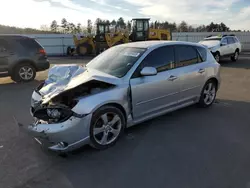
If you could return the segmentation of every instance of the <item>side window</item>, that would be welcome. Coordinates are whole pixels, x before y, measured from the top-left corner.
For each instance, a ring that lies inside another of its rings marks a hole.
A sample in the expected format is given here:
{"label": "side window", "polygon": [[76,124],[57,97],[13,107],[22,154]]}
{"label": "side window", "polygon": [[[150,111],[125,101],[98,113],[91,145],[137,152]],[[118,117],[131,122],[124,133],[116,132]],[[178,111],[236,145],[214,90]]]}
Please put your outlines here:
{"label": "side window", "polygon": [[168,47],[161,47],[154,50],[144,59],[142,63],[143,67],[148,67],[146,66],[154,67],[156,68],[158,72],[169,70],[174,68],[174,61],[175,63],[174,56],[174,48],[170,46],[166,46]]}
{"label": "side window", "polygon": [[234,37],[228,37],[228,44],[232,44],[235,43],[234,39],[232,38]]}
{"label": "side window", "polygon": [[234,39],[236,43],[240,42],[238,38],[236,37],[234,37]]}
{"label": "side window", "polygon": [[228,44],[228,42],[227,38],[223,38],[221,42],[222,43]]}
{"label": "side window", "polygon": [[9,45],[8,45],[7,41],[6,41],[2,39],[0,39],[0,52],[1,52],[5,51],[9,49]]}
{"label": "side window", "polygon": [[201,57],[199,59],[201,60],[198,62],[203,62],[207,60],[207,49],[200,47],[196,47],[196,48],[198,52],[198,57]]}
{"label": "side window", "polygon": [[176,67],[182,67],[198,63],[199,62],[198,58],[198,54],[194,47],[190,46],[186,46],[182,45],[178,46],[177,44],[176,49],[176,55],[179,61],[176,63]]}

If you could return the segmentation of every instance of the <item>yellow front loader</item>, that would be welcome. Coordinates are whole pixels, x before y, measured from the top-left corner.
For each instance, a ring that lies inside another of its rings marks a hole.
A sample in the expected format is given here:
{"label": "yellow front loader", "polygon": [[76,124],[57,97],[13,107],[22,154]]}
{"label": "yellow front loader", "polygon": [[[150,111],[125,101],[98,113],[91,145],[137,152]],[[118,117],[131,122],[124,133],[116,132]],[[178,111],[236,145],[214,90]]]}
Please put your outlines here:
{"label": "yellow front loader", "polygon": [[166,29],[157,29],[149,28],[149,18],[138,18],[136,19],[132,19],[132,25],[131,32],[129,38],[131,42],[139,41],[156,40],[172,40],[172,36],[170,31]]}
{"label": "yellow front loader", "polygon": [[118,31],[114,33],[110,32],[109,24],[103,23],[98,23],[97,25],[97,29],[96,34],[93,38],[93,36],[89,36],[81,37],[79,40],[74,34],[73,38],[75,46],[75,49],[70,49],[72,48],[68,47],[67,54],[71,54],[71,55],[75,54],[83,56],[86,55],[92,55],[90,54],[96,55],[113,46],[116,45],[129,42],[129,38],[128,34]]}

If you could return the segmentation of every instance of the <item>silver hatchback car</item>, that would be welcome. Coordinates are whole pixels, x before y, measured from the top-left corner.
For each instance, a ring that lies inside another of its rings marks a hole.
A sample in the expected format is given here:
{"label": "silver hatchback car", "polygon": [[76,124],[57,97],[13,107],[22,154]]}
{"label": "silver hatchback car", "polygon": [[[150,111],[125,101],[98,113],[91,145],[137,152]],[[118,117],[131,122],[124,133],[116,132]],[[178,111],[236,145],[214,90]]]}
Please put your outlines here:
{"label": "silver hatchback car", "polygon": [[[203,107],[208,107],[213,104],[220,84],[220,66],[216,61],[210,51],[205,47],[199,44],[195,43],[168,41],[144,41],[118,45],[107,50],[92,60],[76,74],[79,69],[68,77],[59,81],[43,84],[36,89],[33,93],[31,103],[31,114],[35,118],[35,122],[27,127],[28,131],[38,142],[51,150],[62,152],[73,150],[82,146],[88,144],[98,149],[105,149],[115,144],[125,128],[135,125],[139,123],[164,114],[196,103]],[[58,66],[54,68],[60,70],[64,66]]]}

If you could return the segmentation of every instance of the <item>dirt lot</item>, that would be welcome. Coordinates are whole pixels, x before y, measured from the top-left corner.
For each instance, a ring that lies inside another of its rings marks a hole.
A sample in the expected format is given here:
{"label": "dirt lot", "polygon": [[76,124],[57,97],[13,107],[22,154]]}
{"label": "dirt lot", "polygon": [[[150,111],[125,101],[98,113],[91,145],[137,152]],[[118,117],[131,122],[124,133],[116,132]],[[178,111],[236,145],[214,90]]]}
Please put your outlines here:
{"label": "dirt lot", "polygon": [[[50,152],[43,151],[31,138],[19,131],[14,122],[12,116],[16,116],[21,122],[28,123],[32,120],[29,113],[30,96],[35,86],[42,80],[46,78],[47,71],[39,73],[36,81],[25,84],[15,84],[8,78],[0,78],[0,188],[70,188],[139,187],[204,188],[233,188],[250,187],[250,103],[250,56],[245,55],[237,62],[223,61],[221,70],[222,84],[218,94],[216,103],[210,109],[199,109],[194,106],[165,115],[127,130],[125,136],[119,141],[115,147],[99,152],[87,147],[85,147],[66,158],[62,158]],[[53,64],[64,63],[85,63],[89,60],[71,60],[51,59]]]}

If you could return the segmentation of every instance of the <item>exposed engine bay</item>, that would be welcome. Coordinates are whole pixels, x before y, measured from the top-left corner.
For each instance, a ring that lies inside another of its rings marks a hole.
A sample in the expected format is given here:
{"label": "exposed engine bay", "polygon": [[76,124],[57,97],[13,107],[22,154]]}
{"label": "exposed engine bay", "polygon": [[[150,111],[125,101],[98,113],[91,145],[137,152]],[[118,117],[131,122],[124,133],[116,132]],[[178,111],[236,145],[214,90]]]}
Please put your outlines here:
{"label": "exposed engine bay", "polygon": [[[73,80],[74,82],[79,81],[75,77],[80,77],[82,73],[86,70],[82,66],[76,65],[70,65],[66,66],[64,65],[62,66],[56,66],[51,68],[47,79],[35,89],[32,99],[33,99],[31,106],[31,112],[33,116],[39,120],[44,121],[48,123],[57,123],[65,121],[72,116],[81,118],[84,115],[74,113],[71,109],[77,104],[79,98],[90,95],[96,94],[106,90],[115,86],[114,84],[108,83],[98,80],[91,78],[85,80],[87,81],[79,84],[79,85],[74,83],[74,87],[67,88]],[[36,100],[33,98],[39,98]],[[40,97],[33,97],[38,96]]]}

